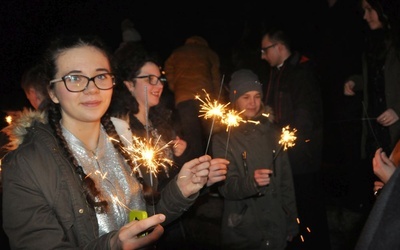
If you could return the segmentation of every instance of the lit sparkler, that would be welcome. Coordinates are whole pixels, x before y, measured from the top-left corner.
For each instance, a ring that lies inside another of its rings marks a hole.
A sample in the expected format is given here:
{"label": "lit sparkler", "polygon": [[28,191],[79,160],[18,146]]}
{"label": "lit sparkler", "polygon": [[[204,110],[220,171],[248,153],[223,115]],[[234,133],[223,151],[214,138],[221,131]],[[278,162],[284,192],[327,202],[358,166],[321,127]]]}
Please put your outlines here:
{"label": "lit sparkler", "polygon": [[297,131],[297,129],[290,130],[290,126],[289,125],[287,126],[282,128],[282,132],[281,137],[278,143],[282,145],[278,151],[277,153],[274,149],[272,153],[273,155],[273,162],[272,160],[273,168],[273,173],[275,177],[276,175],[276,171],[275,161],[279,154],[282,150],[286,151],[289,147],[293,147],[295,144],[295,140],[298,138],[294,135]]}
{"label": "lit sparkler", "polygon": [[235,127],[239,126],[241,122],[244,122],[243,118],[240,116],[245,110],[239,112],[235,110],[231,109],[233,110],[230,110],[222,117],[221,122],[227,126],[226,131],[228,131],[230,127]]}
{"label": "lit sparkler", "polygon": [[211,99],[208,93],[203,89],[205,93],[205,98],[204,100],[198,95],[195,96],[195,99],[199,100],[201,103],[199,112],[203,114],[198,115],[200,116],[198,117],[204,117],[204,119],[214,118],[214,117],[218,118],[222,118],[224,116],[226,108],[230,103],[222,104],[220,103],[216,100],[211,100]]}
{"label": "lit sparkler", "polygon": [[[205,93],[205,100],[201,99],[199,95],[196,95],[195,98],[201,102],[199,113],[203,113],[198,116],[200,117],[204,117],[204,119],[206,119],[213,118],[212,123],[205,152],[205,154],[207,154],[212,134],[215,121],[216,118],[222,119],[224,115],[226,108],[230,103],[224,104],[219,103],[217,99],[212,101],[208,93],[203,88],[203,92]],[[223,85],[224,75],[221,82],[220,94],[221,93],[222,85]],[[218,98],[219,100],[219,95]]]}
{"label": "lit sparkler", "polygon": [[[129,154],[136,167],[133,171],[137,171],[140,166],[145,166],[148,172],[156,177],[160,167],[167,168],[173,165],[173,161],[165,156],[164,150],[172,144],[172,140],[164,145],[159,144],[161,136],[159,136],[154,142],[151,137],[149,140],[143,138],[132,136],[132,142],[127,144],[129,145],[121,148]],[[150,184],[153,185],[153,183]]]}
{"label": "lit sparkler", "polygon": [[281,138],[278,143],[282,145],[283,149],[283,150],[287,150],[287,148],[292,147],[295,145],[295,141],[297,138],[294,134],[298,131],[294,128],[291,132],[290,130],[290,126],[289,125],[283,128],[282,127],[282,131]]}

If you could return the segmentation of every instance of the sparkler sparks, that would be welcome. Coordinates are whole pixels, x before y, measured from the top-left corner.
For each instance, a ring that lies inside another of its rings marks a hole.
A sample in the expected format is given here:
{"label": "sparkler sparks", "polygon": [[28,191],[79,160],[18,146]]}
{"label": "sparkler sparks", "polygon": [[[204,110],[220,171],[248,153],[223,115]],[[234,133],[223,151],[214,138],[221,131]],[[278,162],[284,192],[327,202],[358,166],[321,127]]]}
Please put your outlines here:
{"label": "sparkler sparks", "polygon": [[294,134],[298,131],[294,128],[291,132],[290,130],[290,126],[289,125],[283,128],[282,129],[281,139],[279,140],[279,144],[281,144],[283,148],[283,150],[287,150],[287,148],[292,147],[295,145],[295,141],[297,138]]}
{"label": "sparkler sparks", "polygon": [[285,151],[290,147],[293,147],[295,144],[295,140],[298,138],[294,135],[297,131],[297,129],[290,130],[290,126],[288,124],[287,126],[282,128],[282,132],[281,137],[278,143],[282,145],[278,151],[277,153],[274,149],[272,153],[273,157],[272,163],[273,173],[275,177],[276,175],[276,166],[275,161],[282,149]]}
{"label": "sparkler sparks", "polygon": [[[196,95],[195,98],[201,102],[200,108],[199,112],[202,113],[198,116],[206,119],[213,118],[212,126],[213,126],[216,118],[218,118],[219,122],[227,126],[226,129],[227,133],[229,131],[227,140],[226,153],[227,153],[228,144],[230,135],[230,128],[239,126],[241,122],[242,123],[253,122],[251,123],[259,124],[259,121],[245,120],[240,116],[245,110],[239,112],[234,109],[227,110],[227,106],[231,103],[222,104],[217,101],[219,100],[214,100],[212,101],[208,93],[203,89],[203,91],[205,94],[205,100],[201,99],[199,95]],[[212,132],[212,129],[211,129],[206,149],[206,153],[207,153]],[[268,118],[269,114],[262,114]]]}
{"label": "sparkler sparks", "polygon": [[[241,115],[245,110],[239,112],[233,109],[228,110],[227,107],[230,103],[222,104],[215,100],[212,101],[208,93],[203,89],[205,93],[205,100],[201,99],[199,95],[196,95],[195,98],[201,102],[200,109],[200,113],[199,117],[203,117],[205,119],[214,118],[218,118],[221,123],[226,125],[227,127],[226,131],[228,131],[230,127],[236,127],[240,125],[240,123],[252,122],[258,125],[259,121],[244,120]],[[268,117],[270,114],[262,114]]]}
{"label": "sparkler sparks", "polygon": [[165,156],[164,150],[171,145],[172,141],[169,142],[162,146],[159,142],[161,137],[160,135],[154,142],[151,137],[148,141],[143,138],[132,136],[132,143],[127,146],[122,148],[125,152],[129,153],[132,160],[136,165],[136,169],[141,166],[145,166],[148,171],[149,172],[156,177],[156,173],[158,173],[159,166],[166,168],[173,165],[173,161]]}
{"label": "sparkler sparks", "polygon": [[205,91],[205,96],[206,96],[204,100],[200,98],[199,94],[195,96],[195,99],[199,100],[202,104],[200,106],[200,111],[198,112],[203,113],[198,117],[204,117],[204,119],[208,119],[213,117],[222,118],[224,115],[226,111],[226,107],[230,104],[229,102],[226,104],[222,104],[215,100],[212,101],[208,93],[203,89],[204,93]]}
{"label": "sparkler sparks", "polygon": [[[165,156],[164,150],[168,147],[172,145],[172,140],[162,146],[159,142],[160,142],[161,134],[154,142],[151,137],[148,141],[146,139],[138,137],[133,136],[131,141],[126,138],[122,136],[122,138],[127,146],[122,147],[123,151],[128,153],[131,159],[135,164],[135,169],[133,169],[134,172],[137,171],[140,166],[144,166],[150,174],[156,176],[159,170],[159,167],[163,167],[165,169],[173,165],[173,161]],[[114,138],[110,138],[110,140],[115,140]]]}
{"label": "sparkler sparks", "polygon": [[234,110],[230,110],[222,117],[221,122],[227,126],[226,132],[227,131],[228,131],[230,127],[235,127],[239,126],[240,122],[243,122],[243,118],[239,115],[245,111],[238,112]]}

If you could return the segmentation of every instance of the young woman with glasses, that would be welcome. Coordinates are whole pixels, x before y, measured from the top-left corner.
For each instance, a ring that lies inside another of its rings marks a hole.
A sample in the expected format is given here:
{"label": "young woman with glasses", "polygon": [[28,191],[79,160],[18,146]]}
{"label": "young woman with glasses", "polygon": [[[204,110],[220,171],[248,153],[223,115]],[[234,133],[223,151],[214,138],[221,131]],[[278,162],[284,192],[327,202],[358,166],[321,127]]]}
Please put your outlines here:
{"label": "young woman with glasses", "polygon": [[[157,174],[153,188],[162,191],[169,182],[175,179],[183,164],[187,160],[190,155],[191,145],[187,145],[186,141],[181,139],[178,134],[179,129],[174,126],[171,115],[172,111],[166,107],[165,103],[161,99],[166,82],[165,78],[160,71],[161,67],[156,57],[142,51],[140,53],[132,48],[127,47],[115,54],[116,64],[118,69],[117,74],[118,83],[115,89],[113,101],[111,109],[113,116],[118,117],[126,121],[125,130],[120,132],[120,134],[128,134],[132,133],[147,140],[151,139],[153,142],[157,142],[159,147],[165,148],[161,151],[162,158],[167,158],[170,163],[164,165]],[[162,239],[160,248],[165,247],[169,248],[183,247],[186,232],[182,231],[182,223],[178,220],[173,224],[165,227],[165,231],[175,230],[174,238],[167,237]],[[225,178],[227,161],[224,159],[211,159],[210,173],[207,185],[208,186]]]}
{"label": "young woman with glasses", "polygon": [[[131,156],[123,150],[121,139],[117,133],[118,119],[111,119],[107,111],[109,107],[116,82],[109,56],[101,43],[97,39],[66,37],[55,41],[48,50],[45,62],[45,72],[48,79],[48,95],[45,100],[43,112],[29,111],[7,128],[12,140],[8,147],[10,151],[2,160],[3,202],[3,226],[13,249],[47,249],[70,248],[103,249],[137,249],[153,243],[162,235],[163,229],[160,223],[168,223],[181,215],[195,200],[200,189],[206,184],[211,160],[209,156],[202,156],[184,164],[176,179],[165,187],[157,204],[146,203],[142,191],[146,185],[142,180],[141,175],[147,175],[138,171]],[[132,210],[152,211],[153,204],[158,214],[139,221],[129,222],[129,215]],[[152,232],[142,233],[150,228]]]}

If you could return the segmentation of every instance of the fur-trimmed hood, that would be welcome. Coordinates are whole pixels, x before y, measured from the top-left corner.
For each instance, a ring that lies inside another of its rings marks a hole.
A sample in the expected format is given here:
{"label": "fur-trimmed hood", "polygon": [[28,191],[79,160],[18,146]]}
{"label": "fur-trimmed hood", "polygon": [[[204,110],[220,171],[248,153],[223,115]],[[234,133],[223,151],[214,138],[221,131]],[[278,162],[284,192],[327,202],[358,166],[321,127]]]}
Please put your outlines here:
{"label": "fur-trimmed hood", "polygon": [[17,118],[11,124],[6,127],[2,129],[2,132],[6,134],[9,138],[9,142],[3,147],[9,151],[14,150],[23,143],[25,135],[28,133],[27,129],[32,126],[35,121],[45,124],[47,123],[47,113],[42,111],[37,111],[29,109],[25,109],[19,113]]}

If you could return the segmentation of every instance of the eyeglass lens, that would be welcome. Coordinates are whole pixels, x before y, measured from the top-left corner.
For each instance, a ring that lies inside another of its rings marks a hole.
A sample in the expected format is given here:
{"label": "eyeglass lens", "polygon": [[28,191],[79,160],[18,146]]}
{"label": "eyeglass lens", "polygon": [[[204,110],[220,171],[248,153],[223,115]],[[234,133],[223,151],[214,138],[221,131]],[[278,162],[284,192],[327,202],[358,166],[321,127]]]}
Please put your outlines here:
{"label": "eyeglass lens", "polygon": [[93,81],[96,87],[101,90],[106,90],[111,89],[114,85],[114,76],[110,73],[103,73],[105,74],[100,74],[90,78],[86,76],[80,75],[68,75],[63,77],[62,79],[64,82],[67,89],[68,90],[72,92],[80,92],[85,90],[89,84],[90,81]]}

